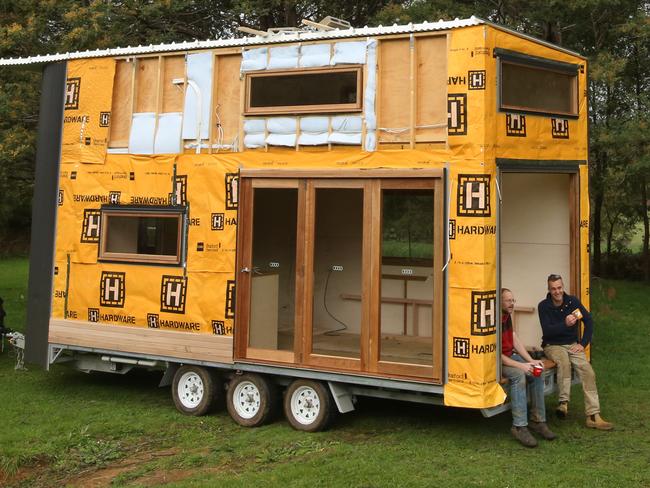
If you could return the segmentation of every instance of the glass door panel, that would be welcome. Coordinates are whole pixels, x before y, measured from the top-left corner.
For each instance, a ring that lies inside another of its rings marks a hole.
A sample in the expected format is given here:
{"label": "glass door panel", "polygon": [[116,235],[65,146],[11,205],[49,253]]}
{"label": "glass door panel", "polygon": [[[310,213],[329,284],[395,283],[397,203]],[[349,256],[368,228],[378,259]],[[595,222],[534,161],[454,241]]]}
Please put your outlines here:
{"label": "glass door panel", "polygon": [[381,275],[379,360],[394,363],[431,366],[433,361],[433,335],[434,259],[434,189],[395,188],[381,190]]}
{"label": "glass door panel", "polygon": [[248,348],[283,351],[294,351],[296,272],[296,247],[298,192],[298,188],[254,188],[253,207],[252,256],[250,295],[250,309],[248,343]]}
{"label": "glass door panel", "polygon": [[359,359],[361,355],[361,335],[363,312],[362,289],[364,193],[364,188],[327,188],[315,187],[315,194],[313,256],[313,291],[311,333],[312,341],[311,354]]}

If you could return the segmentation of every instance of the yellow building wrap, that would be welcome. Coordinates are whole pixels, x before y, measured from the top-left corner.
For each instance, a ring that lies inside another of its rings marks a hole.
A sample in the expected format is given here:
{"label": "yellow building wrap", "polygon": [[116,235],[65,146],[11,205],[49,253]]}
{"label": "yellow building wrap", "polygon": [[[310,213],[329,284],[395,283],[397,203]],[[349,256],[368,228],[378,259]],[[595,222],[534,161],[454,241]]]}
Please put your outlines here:
{"label": "yellow building wrap", "polygon": [[[199,334],[234,335],[235,263],[239,197],[240,169],[292,170],[337,170],[343,179],[346,170],[388,168],[417,170],[444,168],[449,223],[445,240],[450,252],[447,263],[435,263],[446,273],[444,343],[446,377],[442,378],[445,406],[487,408],[502,405],[506,396],[497,376],[501,350],[498,343],[500,320],[497,217],[499,213],[498,165],[504,160],[551,165],[564,162],[579,163],[579,247],[580,299],[589,307],[589,199],[588,195],[586,67],[585,60],[484,24],[447,32],[447,104],[449,111],[447,144],[425,145],[411,149],[384,149],[368,153],[357,147],[290,149],[270,148],[232,152],[146,156],[106,153],[115,59],[70,60],[61,159],[52,317],[140,328],[166,329]],[[182,266],[127,264],[98,259],[102,205],[176,207],[186,210],[185,260]],[[497,48],[578,65],[578,116],[565,118],[499,111]]]}
{"label": "yellow building wrap", "polygon": [[111,58],[85,59],[69,61],[67,68],[67,76],[64,112],[61,163],[85,163],[104,164],[109,132],[114,77],[115,71],[115,60]]}

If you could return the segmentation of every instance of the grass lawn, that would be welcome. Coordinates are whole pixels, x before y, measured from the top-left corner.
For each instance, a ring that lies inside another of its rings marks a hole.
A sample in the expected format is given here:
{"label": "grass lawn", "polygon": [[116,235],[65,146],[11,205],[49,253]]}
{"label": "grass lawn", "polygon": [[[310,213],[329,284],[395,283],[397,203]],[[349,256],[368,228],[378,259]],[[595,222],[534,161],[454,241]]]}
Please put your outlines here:
{"label": "grass lawn", "polygon": [[[574,391],[568,420],[560,421],[550,416],[551,427],[561,437],[552,443],[544,442],[536,449],[524,449],[509,436],[510,413],[486,420],[477,412],[361,398],[356,412],[339,417],[331,430],[313,435],[293,431],[284,419],[258,429],[240,428],[222,411],[200,418],[186,417],[175,411],[167,388],[157,388],[160,373],[140,371],[123,376],[99,374],[86,375],[57,365],[47,373],[31,366],[28,371],[14,371],[14,359],[6,352],[0,356],[0,410],[3,422],[0,431],[0,486],[215,486],[232,487],[266,486],[387,487],[418,486],[542,486],[650,486],[650,357],[650,319],[647,313],[650,286],[630,282],[598,281],[593,284],[592,308],[597,319],[593,356],[605,418],[614,422],[617,430],[607,433],[583,428],[582,396],[578,386]],[[11,328],[23,327],[27,268],[26,260],[0,261],[0,296],[4,297]],[[554,398],[547,399],[552,411]]]}

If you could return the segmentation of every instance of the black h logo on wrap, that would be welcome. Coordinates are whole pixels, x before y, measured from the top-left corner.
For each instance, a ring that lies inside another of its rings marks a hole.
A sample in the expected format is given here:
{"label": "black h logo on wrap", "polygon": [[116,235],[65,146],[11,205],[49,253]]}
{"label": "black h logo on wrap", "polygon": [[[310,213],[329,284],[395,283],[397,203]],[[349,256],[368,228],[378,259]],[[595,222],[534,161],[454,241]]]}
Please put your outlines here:
{"label": "black h logo on wrap", "polygon": [[100,305],[106,307],[123,307],[125,299],[125,272],[117,272],[103,271],[101,275],[100,284]]}
{"label": "black h logo on wrap", "polygon": [[239,177],[238,173],[227,173],[225,176],[226,204],[226,210],[237,210],[238,204],[238,189]]}
{"label": "black h logo on wrap", "polygon": [[569,123],[568,119],[551,118],[551,128],[552,138],[561,139],[569,139]]}
{"label": "black h logo on wrap", "polygon": [[62,206],[64,202],[64,190],[62,189],[61,188],[58,192],[57,204],[58,206]]}
{"label": "black h logo on wrap", "polygon": [[150,328],[159,328],[159,316],[158,314],[154,314],[148,313],[147,316],[147,326]]}
{"label": "black h logo on wrap", "polygon": [[470,342],[469,338],[457,337],[453,337],[453,357],[459,358],[468,359],[470,355]]}
{"label": "black h logo on wrap", "polygon": [[228,280],[226,288],[225,313],[225,318],[234,318],[235,312],[235,280]]}
{"label": "black h logo on wrap", "polygon": [[212,213],[211,216],[211,230],[215,231],[216,230],[224,230],[224,221],[225,217],[224,213]]}
{"label": "black h logo on wrap", "polygon": [[187,175],[176,175],[174,179],[174,189],[172,194],[170,194],[170,200],[173,205],[186,205],[187,201]]}
{"label": "black h logo on wrap", "polygon": [[88,321],[91,322],[95,323],[99,321],[99,309],[95,308],[88,308]]}
{"label": "black h logo on wrap", "polygon": [[457,212],[457,216],[480,217],[491,216],[490,193],[490,175],[476,174],[458,175]]}
{"label": "black h logo on wrap", "polygon": [[213,320],[211,322],[212,330],[214,335],[224,335],[226,334],[225,325],[225,321]]}
{"label": "black h logo on wrap", "polygon": [[109,193],[109,203],[112,205],[120,205],[121,193],[120,191],[112,191],[110,192]]}
{"label": "black h logo on wrap", "polygon": [[506,135],[513,137],[526,137],[526,116],[521,114],[509,114],[509,112],[506,116]]}
{"label": "black h logo on wrap", "polygon": [[99,209],[84,209],[84,217],[82,227],[82,232],[80,242],[85,243],[99,243],[101,212]]}
{"label": "black h logo on wrap", "polygon": [[450,240],[452,240],[456,238],[456,220],[454,219],[450,219],[449,222],[448,235]]}
{"label": "black h logo on wrap", "polygon": [[81,82],[81,78],[77,77],[78,78],[68,78],[66,82],[65,103],[64,110],[77,110],[79,106],[80,86]]}
{"label": "black h logo on wrap", "polygon": [[471,335],[485,336],[495,334],[496,330],[498,314],[496,296],[496,290],[481,292],[472,292],[471,331]]}
{"label": "black h logo on wrap", "polygon": [[163,275],[161,283],[161,312],[180,313],[185,313],[186,294],[187,286],[187,277]]}
{"label": "black h logo on wrap", "polygon": [[468,87],[469,90],[484,90],[486,86],[486,70],[468,70],[468,78],[469,82]]}
{"label": "black h logo on wrap", "polygon": [[448,94],[447,104],[448,114],[448,135],[467,135],[467,94],[462,94]]}
{"label": "black h logo on wrap", "polygon": [[99,127],[109,127],[110,123],[110,117],[111,113],[109,112],[100,112],[99,117]]}

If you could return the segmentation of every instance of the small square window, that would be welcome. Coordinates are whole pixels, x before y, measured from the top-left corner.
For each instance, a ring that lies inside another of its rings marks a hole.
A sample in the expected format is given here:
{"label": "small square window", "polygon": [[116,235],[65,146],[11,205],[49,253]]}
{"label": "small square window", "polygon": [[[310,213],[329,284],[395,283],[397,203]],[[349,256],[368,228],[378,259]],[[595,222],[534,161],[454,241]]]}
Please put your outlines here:
{"label": "small square window", "polygon": [[183,225],[184,209],[180,209],[164,207],[160,208],[121,208],[111,207],[101,209],[101,219],[99,249],[99,260],[166,264],[179,265],[182,261]]}

